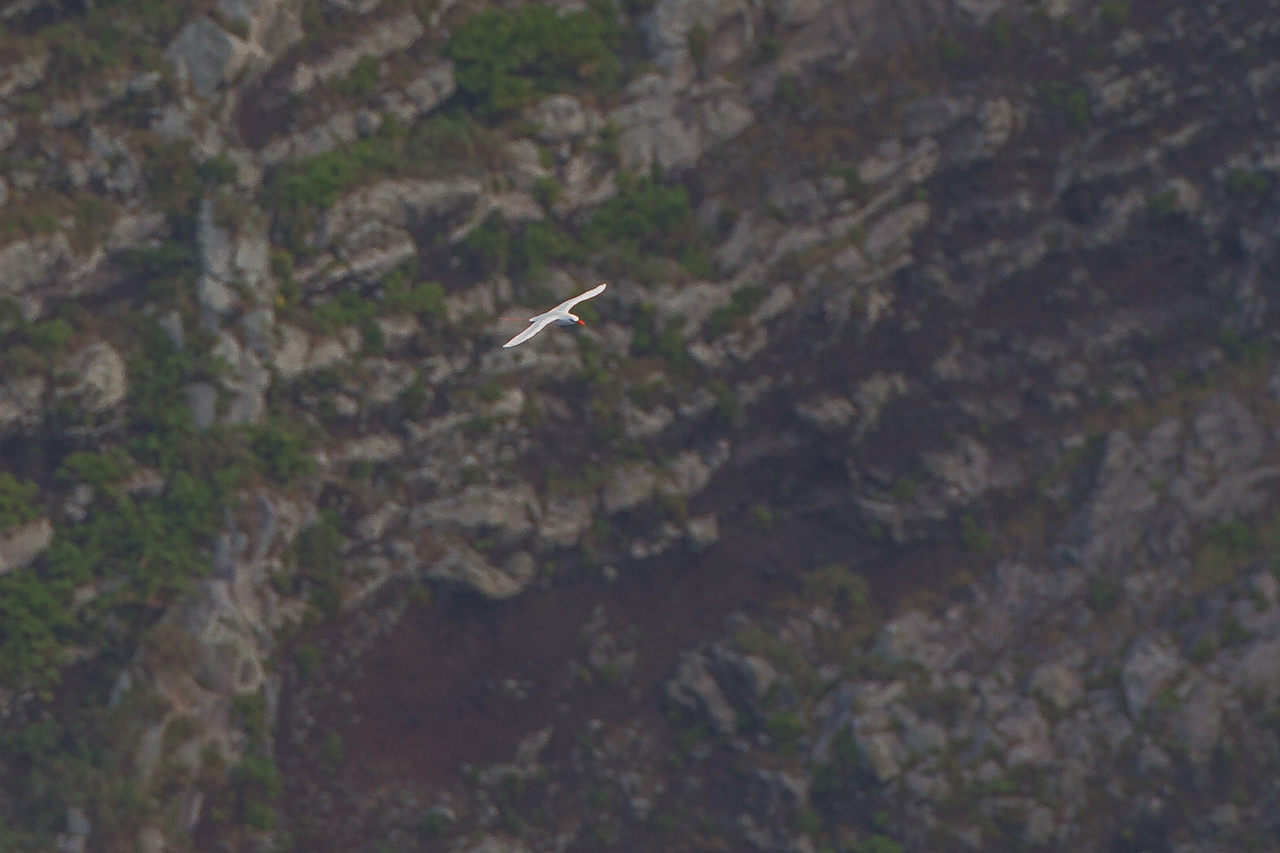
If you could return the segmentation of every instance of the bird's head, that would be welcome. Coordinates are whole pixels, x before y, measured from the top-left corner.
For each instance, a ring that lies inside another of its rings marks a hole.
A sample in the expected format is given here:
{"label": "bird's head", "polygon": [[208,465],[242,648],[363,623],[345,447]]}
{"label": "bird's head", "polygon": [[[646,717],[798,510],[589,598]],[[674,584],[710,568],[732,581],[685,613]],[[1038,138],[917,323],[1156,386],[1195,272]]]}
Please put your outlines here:
{"label": "bird's head", "polygon": [[578,325],[585,325],[584,321],[580,319],[577,319],[576,321]]}

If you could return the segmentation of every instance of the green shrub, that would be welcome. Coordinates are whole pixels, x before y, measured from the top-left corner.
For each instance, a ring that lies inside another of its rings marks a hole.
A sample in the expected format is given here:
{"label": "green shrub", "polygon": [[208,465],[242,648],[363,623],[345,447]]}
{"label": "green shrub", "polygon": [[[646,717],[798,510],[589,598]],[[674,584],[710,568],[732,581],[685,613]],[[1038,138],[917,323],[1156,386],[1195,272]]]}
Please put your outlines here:
{"label": "green shrub", "polygon": [[222,154],[199,162],[196,166],[196,172],[201,179],[215,186],[234,182],[238,176],[238,167],[234,161]]}
{"label": "green shrub", "polygon": [[855,608],[866,607],[870,602],[870,591],[868,583],[862,576],[841,565],[833,564],[813,570],[805,579],[805,587],[808,594],[820,600],[834,601],[844,606]]}
{"label": "green shrub", "polygon": [[757,284],[746,284],[734,290],[729,303],[715,310],[711,315],[707,324],[707,334],[709,339],[717,338],[727,330],[735,319],[750,313],[762,302],[767,292],[765,286]]}
{"label": "green shrub", "polygon": [[995,14],[991,21],[991,33],[993,41],[997,47],[1006,47],[1012,42],[1012,25],[1010,19],[1001,14]]}
{"label": "green shrub", "polygon": [[275,419],[251,428],[250,433],[250,449],[256,457],[262,472],[278,483],[287,484],[300,477],[315,472],[315,463],[307,448],[307,440],[301,425],[290,425]]}
{"label": "green shrub", "polygon": [[37,484],[18,480],[9,472],[0,472],[0,530],[40,518],[42,511],[39,501],[40,493]]}
{"label": "green shrub", "polygon": [[1118,579],[1104,576],[1095,578],[1090,582],[1087,592],[1087,603],[1094,610],[1100,612],[1107,612],[1114,608],[1120,601],[1123,591],[1123,585]]}
{"label": "green shrub", "polygon": [[619,193],[599,208],[582,230],[582,242],[590,252],[612,252],[627,260],[648,256],[674,257],[694,275],[707,277],[712,273],[710,259],[706,251],[706,237],[690,204],[687,191],[683,186],[666,186],[650,178],[624,174],[619,177]]}
{"label": "green shrub", "polygon": [[256,751],[264,744],[267,735],[266,698],[262,690],[243,693],[233,696],[231,702],[230,717],[233,724],[239,727],[245,732],[250,750]]}
{"label": "green shrub", "polygon": [[346,149],[324,153],[281,168],[272,173],[265,188],[267,204],[271,207],[287,211],[311,208],[325,209],[333,205],[341,196],[343,192],[365,178],[371,172],[388,169],[399,161],[399,152],[391,139],[385,136],[375,136],[358,141]]}
{"label": "green shrub", "polygon": [[530,4],[511,9],[492,8],[476,13],[456,30],[442,53],[455,62],[458,90],[462,98],[488,117],[499,117],[528,105],[541,96],[583,85],[606,88],[616,82],[619,66],[615,51],[621,35],[610,4],[593,0],[587,9],[560,14],[553,6]]}
{"label": "green shrub", "polygon": [[585,260],[585,252],[575,239],[552,221],[544,220],[525,223],[514,227],[495,215],[473,231],[461,242],[460,247],[474,269],[481,273],[504,272],[511,274],[536,274],[551,264]]}
{"label": "green shrub", "polygon": [[794,825],[797,831],[803,834],[812,836],[816,835],[822,831],[823,825],[822,817],[818,812],[811,808],[802,808],[795,814],[794,821]]}
{"label": "green shrub", "polygon": [[1063,111],[1075,126],[1083,128],[1089,124],[1090,110],[1087,90],[1059,81],[1052,81],[1041,85],[1039,89],[1040,96],[1051,109]]}
{"label": "green shrub", "polygon": [[583,250],[572,237],[548,219],[526,223],[513,242],[512,257],[515,271],[536,274],[551,264],[573,261],[579,262],[585,259]]}
{"label": "green shrub", "polygon": [[1228,551],[1235,556],[1247,556],[1257,551],[1261,546],[1261,541],[1256,531],[1240,520],[1231,520],[1214,526],[1206,532],[1206,539]]}
{"label": "green shrub", "polygon": [[328,772],[335,772],[341,767],[344,757],[344,744],[341,735],[336,732],[329,732],[325,737],[320,746],[319,753],[322,763]]}
{"label": "green shrub", "polygon": [[857,843],[852,849],[852,853],[903,853],[904,848],[901,844],[884,835],[876,833]]}
{"label": "green shrub", "polygon": [[384,299],[387,306],[394,310],[406,311],[422,316],[441,318],[445,315],[445,291],[439,284],[432,282],[421,282],[411,287],[401,283],[392,283],[384,286]]}
{"label": "green shrub", "polygon": [[359,326],[372,320],[377,314],[377,304],[372,300],[365,298],[355,290],[344,290],[328,301],[316,304],[311,311],[311,318],[320,332],[330,334],[351,326]]}
{"label": "green shrub", "polygon": [[1265,172],[1236,166],[1229,169],[1225,177],[1224,185],[1228,193],[1234,196],[1263,195],[1269,191],[1273,184],[1273,178]]}
{"label": "green shrub", "polygon": [[283,790],[283,783],[278,769],[269,757],[247,756],[232,770],[231,779],[240,807],[243,822],[251,828],[263,831],[271,829],[276,822],[276,814],[270,803],[279,797]]}
{"label": "green shrub", "polygon": [[360,58],[350,73],[333,84],[334,90],[344,95],[363,98],[369,95],[375,88],[380,77],[380,66],[377,57],[366,55]]}
{"label": "green shrub", "polygon": [[778,101],[797,109],[802,105],[803,101],[798,79],[794,73],[790,72],[781,75],[778,80],[775,92],[775,96]]}
{"label": "green shrub", "polygon": [[432,838],[442,837],[452,822],[449,813],[441,809],[436,808],[428,811],[418,820],[418,830],[420,834]]}
{"label": "green shrub", "polygon": [[991,535],[983,529],[972,515],[965,514],[961,519],[961,529],[960,533],[961,541],[967,551],[977,554],[985,553],[992,545]]}
{"label": "green shrub", "polygon": [[312,644],[301,644],[295,651],[295,658],[300,679],[304,681],[310,681],[319,671],[322,661],[322,655],[320,649]]}
{"label": "green shrub", "polygon": [[54,474],[55,481],[61,483],[70,483],[83,482],[100,491],[105,491],[129,475],[137,466],[122,448],[114,448],[103,452],[78,451],[67,456]]}
{"label": "green shrub", "polygon": [[788,750],[794,748],[799,738],[804,735],[806,728],[804,721],[794,712],[786,711],[778,711],[769,715],[765,721],[765,730],[772,739],[780,748]]}
{"label": "green shrub", "polygon": [[1127,22],[1130,10],[1129,3],[1122,0],[1106,0],[1101,4],[1099,9],[1102,19],[1112,26],[1117,27],[1123,26]]}
{"label": "green shrub", "polygon": [[330,509],[321,512],[317,522],[301,532],[294,543],[293,552],[299,577],[308,588],[311,601],[320,613],[326,616],[335,616],[341,605],[343,590],[343,561],[339,552],[342,540],[340,531],[341,519]]}
{"label": "green shrub", "polygon": [[690,58],[697,69],[702,70],[708,54],[710,35],[705,26],[698,22],[689,29],[686,35],[686,42]]}

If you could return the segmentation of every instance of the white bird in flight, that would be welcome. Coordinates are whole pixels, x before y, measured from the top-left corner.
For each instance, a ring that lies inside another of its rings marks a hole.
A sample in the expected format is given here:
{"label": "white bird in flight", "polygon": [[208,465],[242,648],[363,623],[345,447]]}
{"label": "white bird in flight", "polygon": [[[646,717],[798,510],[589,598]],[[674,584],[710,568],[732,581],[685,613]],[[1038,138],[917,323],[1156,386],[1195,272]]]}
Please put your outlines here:
{"label": "white bird in flight", "polygon": [[552,323],[563,326],[578,325],[586,325],[581,319],[570,311],[576,304],[597,296],[605,290],[607,283],[601,283],[596,287],[564,302],[552,309],[529,319],[530,326],[504,344],[504,348],[514,347],[530,339]]}

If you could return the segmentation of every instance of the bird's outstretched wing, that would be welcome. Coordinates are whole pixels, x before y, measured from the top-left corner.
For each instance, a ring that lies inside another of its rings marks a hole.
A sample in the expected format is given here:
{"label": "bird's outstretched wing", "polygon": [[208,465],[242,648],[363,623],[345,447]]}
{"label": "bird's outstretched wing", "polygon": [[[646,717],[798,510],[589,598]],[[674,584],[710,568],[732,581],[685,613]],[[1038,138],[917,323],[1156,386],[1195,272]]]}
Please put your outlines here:
{"label": "bird's outstretched wing", "polygon": [[547,313],[552,313],[571,310],[576,304],[599,295],[606,289],[607,283],[602,283],[594,288],[570,299],[562,303]]}
{"label": "bird's outstretched wing", "polygon": [[518,345],[528,340],[540,332],[548,325],[554,321],[555,317],[547,317],[543,316],[530,321],[530,325],[503,345],[504,348],[510,348]]}

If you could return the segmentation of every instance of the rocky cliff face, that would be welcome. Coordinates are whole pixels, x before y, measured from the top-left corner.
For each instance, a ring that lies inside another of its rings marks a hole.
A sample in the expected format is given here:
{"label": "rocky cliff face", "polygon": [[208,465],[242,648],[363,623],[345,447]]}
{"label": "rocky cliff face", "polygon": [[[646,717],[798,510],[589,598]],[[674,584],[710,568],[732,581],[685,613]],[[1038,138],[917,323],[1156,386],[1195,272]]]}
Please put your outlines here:
{"label": "rocky cliff face", "polygon": [[[979,2],[596,3],[502,8],[391,0],[225,0],[212,4],[36,3],[0,8],[1,432],[6,473],[0,474],[0,839],[15,849],[596,850],[1254,849],[1273,845],[1280,647],[1275,490],[1280,384],[1274,365],[1276,17],[1269,3]],[[502,351],[518,316],[604,278],[612,286],[583,313],[589,324]]]}

